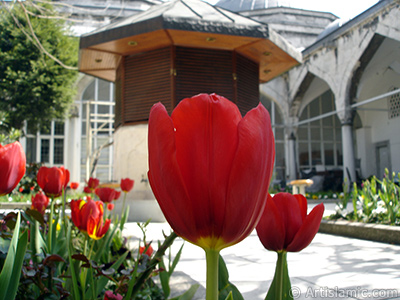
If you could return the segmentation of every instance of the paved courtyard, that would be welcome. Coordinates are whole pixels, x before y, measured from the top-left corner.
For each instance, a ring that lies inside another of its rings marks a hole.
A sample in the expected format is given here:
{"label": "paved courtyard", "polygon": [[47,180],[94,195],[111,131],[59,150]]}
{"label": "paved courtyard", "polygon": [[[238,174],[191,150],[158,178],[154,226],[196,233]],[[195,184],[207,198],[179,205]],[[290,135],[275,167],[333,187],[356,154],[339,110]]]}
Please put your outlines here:
{"label": "paved courtyard", "polygon": [[[289,274],[291,278],[294,299],[400,299],[400,246],[318,233],[310,246],[298,253],[288,253]],[[246,300],[264,300],[274,274],[276,257],[276,253],[265,250],[259,241],[254,231],[250,236],[240,243],[221,252],[230,274],[230,281],[235,284]],[[204,250],[185,241],[181,259],[178,264],[172,281],[173,291],[177,294],[181,293],[189,288],[191,284],[199,283],[201,285],[194,299],[205,299],[205,285],[206,275]],[[157,244],[157,240],[163,240],[162,232],[169,234],[171,230],[167,223],[149,223],[147,233],[147,241],[153,240],[153,246]],[[136,223],[128,223],[124,233],[132,237],[132,245],[137,244],[137,237],[141,237],[141,233]],[[177,252],[184,241],[178,237],[172,247],[173,254]],[[333,205],[327,205],[327,213],[333,209]]]}

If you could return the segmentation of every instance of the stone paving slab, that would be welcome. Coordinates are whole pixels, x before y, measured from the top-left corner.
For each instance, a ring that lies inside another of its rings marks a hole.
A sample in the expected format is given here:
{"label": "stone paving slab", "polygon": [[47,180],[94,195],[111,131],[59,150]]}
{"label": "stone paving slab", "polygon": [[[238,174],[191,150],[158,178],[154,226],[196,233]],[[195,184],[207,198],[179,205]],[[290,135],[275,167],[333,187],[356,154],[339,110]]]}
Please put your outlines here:
{"label": "stone paving slab", "polygon": [[[393,299],[400,299],[400,246],[318,233],[311,245],[299,253],[288,253],[288,263],[294,299],[358,299],[362,300]],[[254,231],[250,236],[240,243],[221,251],[228,268],[231,282],[236,285],[246,300],[260,300],[264,299],[274,274],[276,258],[276,253],[265,250],[259,241]],[[206,275],[204,250],[185,241],[182,255],[171,283],[174,294],[179,294],[188,289],[191,284],[198,283],[202,286],[195,295],[195,300],[205,299],[205,285]],[[167,223],[149,223],[147,234],[147,240],[153,240],[153,245],[157,245],[157,240],[163,240],[163,230],[167,235],[171,229]],[[136,223],[127,223],[124,234],[132,236],[131,245],[136,246],[141,233]],[[172,247],[172,253],[176,253],[184,241],[178,237]]]}

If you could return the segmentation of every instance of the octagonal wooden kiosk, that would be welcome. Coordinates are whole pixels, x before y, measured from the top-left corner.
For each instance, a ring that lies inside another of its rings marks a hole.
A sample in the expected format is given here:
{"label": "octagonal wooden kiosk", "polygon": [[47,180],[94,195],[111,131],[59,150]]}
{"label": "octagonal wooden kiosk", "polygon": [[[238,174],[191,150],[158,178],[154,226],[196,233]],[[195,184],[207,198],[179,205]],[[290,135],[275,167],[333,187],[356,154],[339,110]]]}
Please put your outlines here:
{"label": "octagonal wooden kiosk", "polygon": [[115,83],[115,97],[116,101],[115,114],[114,159],[114,180],[129,177],[135,179],[137,184],[132,197],[139,199],[153,198],[146,180],[147,168],[147,122],[150,109],[154,103],[161,101],[170,113],[180,100],[201,93],[217,93],[236,103],[243,115],[259,103],[259,84],[270,80],[298,64],[301,57],[297,51],[267,25],[214,6],[200,0],[173,0],[154,7],[149,10],[104,27],[81,37],[79,67],[80,71]]}

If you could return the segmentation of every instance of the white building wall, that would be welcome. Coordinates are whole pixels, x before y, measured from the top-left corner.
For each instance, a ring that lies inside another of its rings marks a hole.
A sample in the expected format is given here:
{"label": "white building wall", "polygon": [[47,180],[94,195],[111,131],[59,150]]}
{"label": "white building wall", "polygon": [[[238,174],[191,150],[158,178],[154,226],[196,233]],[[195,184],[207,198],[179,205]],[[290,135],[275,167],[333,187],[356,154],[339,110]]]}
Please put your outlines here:
{"label": "white building wall", "polygon": [[[362,134],[359,129],[357,137],[363,137],[364,141],[358,141],[358,157],[360,158],[364,177],[379,173],[376,148],[383,143],[389,143],[388,161],[390,165],[381,167],[387,167],[390,171],[400,172],[400,136],[399,132],[400,128],[400,117],[389,119],[389,113],[388,98],[386,97],[369,104],[361,106],[358,112],[363,125],[366,129],[365,132],[369,131],[369,134]],[[372,98],[388,92],[395,88],[400,88],[400,71],[395,67],[400,61],[400,42],[387,38],[383,42],[365,70],[363,75],[360,81],[357,98],[357,102]],[[362,149],[361,145],[367,149],[369,150]]]}

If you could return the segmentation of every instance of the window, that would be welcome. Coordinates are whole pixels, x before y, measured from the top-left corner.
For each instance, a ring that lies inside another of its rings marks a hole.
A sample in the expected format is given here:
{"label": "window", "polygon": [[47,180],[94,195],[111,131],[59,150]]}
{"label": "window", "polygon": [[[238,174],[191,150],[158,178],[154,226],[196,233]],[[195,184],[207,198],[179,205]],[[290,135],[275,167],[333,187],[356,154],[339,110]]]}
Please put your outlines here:
{"label": "window", "polygon": [[30,128],[29,123],[27,127],[26,151],[27,163],[33,163],[40,162],[49,165],[56,165],[60,166],[64,164],[64,152],[65,126],[64,122],[60,121],[51,121],[47,126],[43,127],[40,131],[36,133],[29,129]]}
{"label": "window", "polygon": [[[112,136],[114,132],[114,87],[113,83],[99,79],[94,79],[87,87],[83,94],[81,103],[82,119],[81,154],[81,181],[86,180],[88,172],[91,172],[94,167],[95,172],[91,175],[103,182],[107,182],[112,180],[112,161],[113,151],[112,146],[103,146],[108,145],[112,142]],[[87,158],[89,154],[91,162],[87,165]],[[92,163],[96,161],[95,167]],[[87,139],[90,134],[90,140]],[[88,146],[87,141],[90,142]],[[88,148],[89,153],[86,152]]]}
{"label": "window", "polygon": [[[388,98],[389,114],[389,119],[392,119],[400,116],[400,93],[397,93],[392,95]],[[392,91],[399,89],[397,88],[393,88]]]}
{"label": "window", "polygon": [[[342,156],[341,125],[337,115],[333,115],[301,125],[299,125],[298,130],[297,149],[298,147],[300,169],[305,170],[313,169],[316,165],[323,165],[328,169],[339,167],[342,163]],[[334,98],[332,92],[328,91],[318,97],[305,107],[299,119],[302,120],[306,120],[335,110]]]}
{"label": "window", "polygon": [[275,102],[269,100],[262,96],[261,95],[261,100],[264,106],[266,107],[270,114],[272,127],[274,135],[275,141],[275,155],[274,178],[278,180],[285,180],[286,176],[285,171],[286,173],[285,152],[285,137],[284,139],[285,130],[281,113],[278,107]]}

